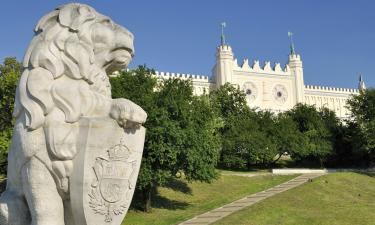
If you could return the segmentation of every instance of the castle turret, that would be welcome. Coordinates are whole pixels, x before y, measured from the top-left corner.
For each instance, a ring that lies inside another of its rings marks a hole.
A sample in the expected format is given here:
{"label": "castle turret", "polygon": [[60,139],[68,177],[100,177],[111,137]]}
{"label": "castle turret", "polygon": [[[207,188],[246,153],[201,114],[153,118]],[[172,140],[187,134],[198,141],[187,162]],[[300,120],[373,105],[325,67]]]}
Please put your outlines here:
{"label": "castle turret", "polygon": [[290,54],[289,56],[289,60],[288,64],[290,68],[291,74],[293,77],[294,75],[295,85],[295,90],[296,103],[303,103],[304,101],[304,83],[303,68],[301,58],[299,54]]}
{"label": "castle turret", "polygon": [[216,87],[223,85],[228,82],[232,84],[233,68],[233,53],[231,48],[229,45],[223,44],[225,45],[221,45],[217,48],[216,57],[216,63],[213,70],[215,80],[216,84]]}
{"label": "castle turret", "polygon": [[213,69],[213,75],[216,85],[216,87],[223,85],[228,82],[232,83],[233,70],[233,66],[234,56],[232,50],[232,49],[229,45],[225,43],[224,28],[227,24],[223,23],[221,25],[222,30],[221,37],[221,41],[220,46],[217,47],[216,58],[216,63]]}
{"label": "castle turret", "polygon": [[361,74],[359,78],[358,88],[361,92],[362,91],[366,89],[366,86],[362,76]]}
{"label": "castle turret", "polygon": [[304,101],[304,84],[303,67],[300,55],[295,52],[294,44],[293,42],[292,35],[294,35],[290,32],[288,32],[288,36],[290,37],[290,51],[288,64],[291,72],[291,75],[295,77],[295,96],[296,102],[294,103],[303,103]]}

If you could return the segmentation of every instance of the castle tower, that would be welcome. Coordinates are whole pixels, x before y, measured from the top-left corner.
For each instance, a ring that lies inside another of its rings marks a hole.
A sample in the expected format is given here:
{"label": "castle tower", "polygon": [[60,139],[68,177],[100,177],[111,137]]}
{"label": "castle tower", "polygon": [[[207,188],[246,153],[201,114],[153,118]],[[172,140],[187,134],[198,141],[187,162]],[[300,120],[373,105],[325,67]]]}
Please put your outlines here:
{"label": "castle tower", "polygon": [[358,88],[361,92],[362,91],[366,89],[366,86],[362,76],[361,74],[359,78]]}
{"label": "castle tower", "polygon": [[304,85],[303,68],[301,58],[299,54],[290,54],[289,57],[288,65],[289,65],[292,77],[293,76],[294,76],[295,84],[295,95],[296,103],[303,103],[304,101]]}
{"label": "castle tower", "polygon": [[228,82],[232,84],[233,68],[233,59],[234,61],[232,49],[229,45],[224,44],[217,47],[216,58],[216,63],[213,70],[213,74],[215,79],[216,87],[223,85]]}
{"label": "castle tower", "polygon": [[290,47],[290,51],[288,64],[290,68],[291,74],[294,78],[295,82],[295,96],[296,104],[299,103],[303,103],[304,101],[304,84],[303,67],[300,55],[295,52],[295,50],[291,32],[288,32],[288,36],[290,37],[290,43],[291,41]]}
{"label": "castle tower", "polygon": [[232,81],[234,65],[233,66],[234,56],[231,47],[225,43],[224,28],[227,25],[224,23],[222,23],[221,26],[222,27],[221,42],[220,46],[217,47],[216,58],[216,63],[213,69],[213,75],[216,85],[217,88],[222,85],[223,85],[228,82],[232,84]]}

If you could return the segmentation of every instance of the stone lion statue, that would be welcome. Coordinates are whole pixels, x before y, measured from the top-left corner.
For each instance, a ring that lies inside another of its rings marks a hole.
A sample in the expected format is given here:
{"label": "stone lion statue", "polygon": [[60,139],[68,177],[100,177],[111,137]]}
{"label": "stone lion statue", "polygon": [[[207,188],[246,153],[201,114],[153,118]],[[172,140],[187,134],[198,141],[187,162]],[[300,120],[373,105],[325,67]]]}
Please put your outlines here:
{"label": "stone lion statue", "polygon": [[107,75],[128,65],[134,53],[133,42],[133,35],[126,29],[116,24],[109,18],[97,12],[90,6],[76,3],[72,3],[61,6],[41,18],[35,29],[35,34],[25,55],[23,63],[24,71],[19,82],[16,95],[14,114],[16,119],[10,152],[8,158],[8,177],[6,190],[0,197],[0,225],[64,225],[69,223],[69,206],[65,204],[69,197],[69,180],[73,166],[73,160],[77,153],[78,121],[83,117],[109,117],[117,121],[121,127],[138,127],[146,121],[147,113],[140,107],[127,99],[111,99],[111,90],[109,79]]}

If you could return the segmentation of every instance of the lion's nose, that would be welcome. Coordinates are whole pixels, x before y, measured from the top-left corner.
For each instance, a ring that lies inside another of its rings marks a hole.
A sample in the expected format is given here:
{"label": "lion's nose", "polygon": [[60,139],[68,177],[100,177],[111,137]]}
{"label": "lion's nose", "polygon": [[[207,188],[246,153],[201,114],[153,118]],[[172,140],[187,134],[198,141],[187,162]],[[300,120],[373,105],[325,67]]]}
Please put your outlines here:
{"label": "lion's nose", "polygon": [[135,52],[134,49],[134,43],[133,45],[134,36],[132,33],[125,28],[118,25],[116,27],[116,43],[116,48],[123,48],[127,49],[132,56],[133,57]]}

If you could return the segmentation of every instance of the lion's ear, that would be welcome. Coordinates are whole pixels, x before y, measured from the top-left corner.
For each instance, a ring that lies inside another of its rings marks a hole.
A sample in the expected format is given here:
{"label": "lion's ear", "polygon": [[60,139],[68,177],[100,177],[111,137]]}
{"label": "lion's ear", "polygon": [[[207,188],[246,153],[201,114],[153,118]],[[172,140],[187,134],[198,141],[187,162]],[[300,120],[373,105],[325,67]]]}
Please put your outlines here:
{"label": "lion's ear", "polygon": [[42,17],[39,21],[34,30],[35,33],[41,32],[47,28],[50,24],[55,24],[55,22],[57,19],[59,12],[55,10]]}
{"label": "lion's ear", "polygon": [[71,30],[78,31],[82,24],[87,21],[95,19],[95,14],[94,9],[86,5],[78,4],[73,4],[68,4],[61,7],[59,13],[59,18],[58,16],[61,25],[70,28]]}

